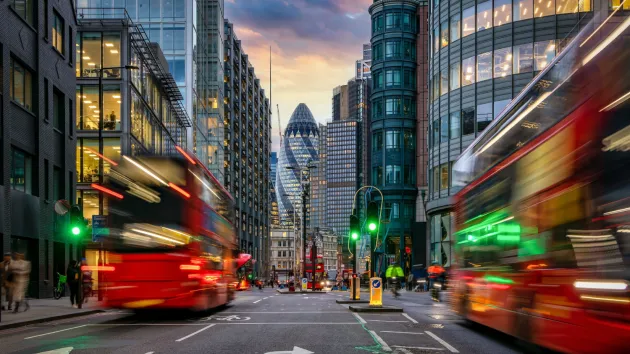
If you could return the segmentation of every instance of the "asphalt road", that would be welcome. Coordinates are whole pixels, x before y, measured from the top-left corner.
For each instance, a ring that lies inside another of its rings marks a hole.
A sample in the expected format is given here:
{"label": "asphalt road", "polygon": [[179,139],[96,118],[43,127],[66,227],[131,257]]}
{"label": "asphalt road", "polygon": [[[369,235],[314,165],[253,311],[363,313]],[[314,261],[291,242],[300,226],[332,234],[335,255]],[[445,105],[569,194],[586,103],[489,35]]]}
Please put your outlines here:
{"label": "asphalt road", "polygon": [[237,300],[229,307],[205,314],[189,314],[161,313],[140,315],[122,311],[113,311],[72,319],[0,331],[0,353],[170,353],[304,354],[353,353],[513,353],[519,352],[513,339],[488,329],[467,327],[451,313],[445,304],[432,302],[427,294],[407,293],[397,300],[385,293],[385,304],[395,304],[404,308],[405,313],[369,314],[356,314],[334,301],[349,296],[341,293],[295,295],[282,295],[271,289],[257,290],[239,293]]}

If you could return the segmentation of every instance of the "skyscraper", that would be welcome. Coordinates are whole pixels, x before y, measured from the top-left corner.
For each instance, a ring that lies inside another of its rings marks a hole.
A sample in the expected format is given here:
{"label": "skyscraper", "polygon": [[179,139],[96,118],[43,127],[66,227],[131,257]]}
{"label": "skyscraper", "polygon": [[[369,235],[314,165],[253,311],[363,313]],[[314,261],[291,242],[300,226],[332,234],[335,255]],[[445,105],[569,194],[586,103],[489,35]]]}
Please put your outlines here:
{"label": "skyscraper", "polygon": [[320,139],[320,134],[318,126],[309,108],[304,103],[300,103],[292,114],[284,132],[283,143],[281,147],[276,175],[276,191],[281,225],[294,225],[294,218],[301,221],[302,207],[302,182],[308,182],[308,166],[317,162]]}
{"label": "skyscraper", "polygon": [[367,79],[371,78],[371,67],[372,53],[371,44],[363,44],[363,58],[356,61],[356,69],[355,78],[359,80],[362,79]]}
{"label": "skyscraper", "polygon": [[[415,207],[417,194],[416,169],[416,161],[417,151],[422,151],[426,146],[417,146],[418,123],[426,119],[422,109],[427,104],[418,95],[418,91],[422,89],[423,82],[419,81],[423,71],[417,67],[425,62],[425,42],[420,31],[422,24],[426,22],[426,1],[416,0],[376,0],[369,8],[372,20],[372,62],[371,66],[372,82],[371,104],[372,103],[370,140],[371,144],[371,183],[383,191],[384,197],[383,218],[390,221],[380,227],[384,239],[383,252],[395,256],[401,265],[409,266],[413,261],[405,256],[405,246],[424,246],[424,234],[415,234]],[[415,247],[412,256],[417,259],[424,258]]]}
{"label": "skyscraper", "polygon": [[327,217],[326,213],[327,207],[327,125],[319,124],[320,139],[319,148],[319,158],[316,164],[317,168],[313,169],[311,173],[311,215],[310,223],[311,227],[315,227],[324,228],[328,227]]}

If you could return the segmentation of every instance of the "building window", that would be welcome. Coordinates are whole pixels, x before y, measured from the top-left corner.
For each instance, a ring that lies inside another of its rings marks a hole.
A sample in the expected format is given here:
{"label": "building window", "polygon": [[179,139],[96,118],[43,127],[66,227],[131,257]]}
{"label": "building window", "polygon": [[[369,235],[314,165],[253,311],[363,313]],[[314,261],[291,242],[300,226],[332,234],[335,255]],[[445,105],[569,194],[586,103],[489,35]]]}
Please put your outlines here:
{"label": "building window", "polygon": [[400,69],[394,69],[390,70],[386,70],[385,79],[385,85],[388,87],[396,86],[400,86],[401,84],[401,75]]}
{"label": "building window", "polygon": [[527,44],[519,45],[514,47],[514,59],[513,70],[514,74],[517,74],[531,72],[533,71],[533,46],[532,42]]}
{"label": "building window", "polygon": [[415,148],[415,136],[414,131],[409,129],[405,129],[404,131],[403,140],[404,148],[407,150],[411,150],[412,152]]}
{"label": "building window", "polygon": [[400,147],[400,133],[401,133],[399,129],[392,129],[394,130],[390,130],[386,131],[386,149],[399,149]]}
{"label": "building window", "polygon": [[555,11],[555,0],[534,0],[534,16],[537,17],[542,17],[547,16],[554,15]]}
{"label": "building window", "polygon": [[30,25],[34,26],[34,4],[37,0],[13,0],[12,2],[13,8],[19,16],[23,18]]}
{"label": "building window", "polygon": [[487,29],[492,28],[492,1],[486,1],[477,5],[477,19],[476,17],[477,25],[477,31],[481,31]]}
{"label": "building window", "polygon": [[440,142],[447,142],[449,139],[449,117],[447,116],[442,116],[440,119]]}
{"label": "building window", "polygon": [[55,11],[53,11],[53,15],[52,38],[52,45],[59,53],[63,54],[64,50],[64,21],[62,17]]}
{"label": "building window", "polygon": [[500,26],[512,22],[512,0],[494,0],[494,26]]}
{"label": "building window", "polygon": [[382,185],[383,177],[383,170],[382,166],[377,166],[372,168],[372,183],[376,185]]}
{"label": "building window", "polygon": [[439,74],[435,74],[431,83],[433,88],[433,100],[435,100],[439,98],[440,94],[440,81]]}
{"label": "building window", "polygon": [[537,71],[543,70],[553,59],[555,56],[555,40],[550,40],[548,41],[543,41],[534,43],[534,70]]}
{"label": "building window", "polygon": [[374,45],[372,53],[373,59],[375,61],[384,59],[383,58],[383,47],[382,43],[379,43]]}
{"label": "building window", "polygon": [[415,88],[416,83],[415,82],[415,71],[413,70],[404,70],[404,87],[409,88]]}
{"label": "building window", "polygon": [[437,168],[433,168],[433,176],[432,180],[433,192],[435,193],[439,192],[440,182],[439,184],[440,178],[439,172],[439,167],[435,167]]}
{"label": "building window", "polygon": [[50,193],[49,182],[50,184],[49,177],[49,161],[48,159],[44,159],[44,196],[45,200],[50,200]]}
{"label": "building window", "polygon": [[415,117],[416,109],[415,98],[404,98],[403,101],[403,115],[406,116],[410,116]]}
{"label": "building window", "polygon": [[461,69],[460,63],[455,63],[450,66],[450,89],[451,91],[459,88],[460,86],[460,67]]}
{"label": "building window", "polygon": [[441,48],[446,47],[449,43],[449,22],[450,21],[446,20],[441,23],[440,28],[440,44]]}
{"label": "building window", "polygon": [[401,166],[399,165],[387,165],[386,168],[386,179],[385,184],[399,184],[401,181]]}
{"label": "building window", "polygon": [[391,219],[399,219],[400,215],[399,210],[399,203],[392,203],[391,206]]}
{"label": "building window", "polygon": [[449,177],[448,164],[444,164],[440,165],[440,189],[443,190],[447,190],[449,186]]}
{"label": "building window", "polygon": [[401,111],[401,99],[399,98],[389,98],[387,99],[386,100],[386,115],[400,115]]}
{"label": "building window", "polygon": [[477,56],[477,82],[479,82],[493,78],[492,77],[492,52],[488,52],[486,53],[482,53]]}
{"label": "building window", "polygon": [[432,123],[433,125],[433,145],[434,147],[438,145],[440,142],[440,130],[439,132],[440,126],[440,118],[438,118]]}
{"label": "building window", "polygon": [[403,13],[403,29],[408,30],[415,31],[415,16],[409,13]]}
{"label": "building window", "polygon": [[415,43],[411,41],[403,41],[403,50],[404,58],[407,59],[415,60],[416,58],[416,50]]}
{"label": "building window", "polygon": [[383,143],[382,131],[376,131],[378,132],[374,132],[372,138],[372,150],[374,151],[378,151],[382,149]]}
{"label": "building window", "polygon": [[387,13],[385,19],[386,19],[385,23],[386,29],[389,29],[400,28],[401,24],[401,14],[399,13]]}
{"label": "building window", "polygon": [[[80,40],[81,58],[80,65],[81,67],[79,71],[82,77],[98,77],[99,69],[103,67],[114,68],[103,70],[103,78],[121,78],[121,69],[117,68],[121,66],[121,58],[120,54],[121,46],[120,33],[82,32]],[[101,50],[103,54],[101,57]]]}
{"label": "building window", "polygon": [[462,135],[466,136],[464,135],[474,134],[475,130],[475,109],[472,107],[468,108],[466,108],[462,109],[462,114],[463,128]]}
{"label": "building window", "polygon": [[462,37],[465,37],[475,32],[475,10],[474,6],[469,8],[468,8],[463,11],[462,20]]}
{"label": "building window", "polygon": [[55,166],[54,168],[53,166],[53,201],[57,201],[61,199],[64,199],[63,182],[63,176],[60,168]]}
{"label": "building window", "polygon": [[376,16],[372,21],[372,29],[373,33],[381,32],[383,29],[383,19],[382,15],[378,15],[380,16]]}
{"label": "building window", "polygon": [[474,83],[475,83],[475,57],[469,57],[471,58],[464,59],[462,62],[462,83],[461,85],[462,87],[470,85]]}
{"label": "building window", "polygon": [[[625,10],[630,10],[630,4],[629,2],[625,2],[622,0],[611,0],[611,8],[614,10],[620,7],[622,5],[620,5],[623,1],[623,5],[622,9]],[[584,2],[588,2],[588,10],[583,10],[586,11],[590,11],[590,0],[589,2],[588,0]],[[584,4],[583,6],[586,8],[586,7]]]}
{"label": "building window", "polygon": [[381,70],[377,71],[376,70],[373,74],[373,81],[374,89],[378,89],[383,87],[383,74]]}
{"label": "building window", "polygon": [[33,194],[33,178],[34,174],[32,169],[33,167],[31,156],[22,150],[12,147],[11,153],[12,153],[10,180],[11,188],[29,194]]}
{"label": "building window", "polygon": [[459,138],[461,133],[461,118],[460,112],[452,112],[450,115],[450,139],[452,139]]}
{"label": "building window", "polygon": [[493,118],[492,109],[492,103],[481,104],[477,105],[477,133],[481,132],[489,125]]}
{"label": "building window", "polygon": [[53,87],[53,127],[63,133],[64,133],[65,111],[64,96],[60,91]]}
{"label": "building window", "polygon": [[[98,139],[86,138],[81,138],[77,140],[76,161],[77,181],[85,183],[95,183],[99,182],[99,161],[101,158],[99,151],[99,146]],[[120,138],[103,138],[103,173],[107,175],[113,162],[120,160],[121,156]]]}
{"label": "building window", "polygon": [[449,90],[449,86],[448,73],[447,69],[445,69],[440,72],[440,95],[442,95],[447,94]]}
{"label": "building window", "polygon": [[400,56],[401,42],[396,40],[394,41],[388,41],[386,42],[385,53],[385,58],[396,58]]}
{"label": "building window", "polygon": [[461,25],[460,14],[459,14],[452,16],[450,20],[450,41],[451,43],[458,40],[460,37],[461,29]]}
{"label": "building window", "polygon": [[34,109],[32,99],[33,88],[32,83],[32,76],[31,72],[18,62],[12,58],[10,60],[10,95],[12,100],[32,112]]}
{"label": "building window", "polygon": [[494,51],[494,78],[498,78],[505,77],[512,74],[512,50],[511,46],[506,48],[498,49]]}
{"label": "building window", "polygon": [[505,100],[495,101],[493,104],[493,118],[496,118],[511,101],[511,99],[507,99]]}
{"label": "building window", "polygon": [[436,53],[437,53],[440,48],[440,42],[439,27],[436,26],[434,29],[433,34],[433,39],[434,47],[433,52]]}
{"label": "building window", "polygon": [[531,19],[533,15],[533,0],[514,0],[514,21],[518,21],[522,20]]}
{"label": "building window", "polygon": [[383,114],[383,110],[382,101],[381,99],[375,99],[372,104],[374,106],[372,107],[373,117],[375,119],[382,118]]}

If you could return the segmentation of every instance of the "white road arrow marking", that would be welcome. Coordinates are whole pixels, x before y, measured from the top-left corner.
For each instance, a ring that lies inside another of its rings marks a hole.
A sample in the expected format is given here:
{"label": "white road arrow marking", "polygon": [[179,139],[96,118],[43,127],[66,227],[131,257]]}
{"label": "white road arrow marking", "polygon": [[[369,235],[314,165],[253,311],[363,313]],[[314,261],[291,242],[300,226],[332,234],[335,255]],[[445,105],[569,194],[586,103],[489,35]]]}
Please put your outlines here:
{"label": "white road arrow marking", "polygon": [[37,353],[38,354],[68,354],[72,351],[73,347],[63,347],[65,348],[61,348],[49,351]]}
{"label": "white road arrow marking", "polygon": [[264,354],[314,354],[314,352],[295,346],[294,346],[293,350],[289,351],[280,351],[268,352]]}

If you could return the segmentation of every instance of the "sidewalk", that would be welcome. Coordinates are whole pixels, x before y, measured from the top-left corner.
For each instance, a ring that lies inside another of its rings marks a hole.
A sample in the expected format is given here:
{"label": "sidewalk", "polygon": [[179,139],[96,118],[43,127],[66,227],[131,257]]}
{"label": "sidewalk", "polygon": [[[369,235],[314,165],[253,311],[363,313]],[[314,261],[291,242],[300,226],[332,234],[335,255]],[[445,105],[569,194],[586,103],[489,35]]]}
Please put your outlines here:
{"label": "sidewalk", "polygon": [[103,311],[100,307],[95,297],[89,299],[88,303],[83,305],[82,309],[73,308],[68,297],[64,297],[58,300],[52,299],[29,299],[30,309],[24,313],[24,306],[20,306],[20,313],[14,313],[11,311],[2,311],[0,326],[0,330],[11,328],[24,326],[32,324],[52,321],[62,319],[87,315]]}

